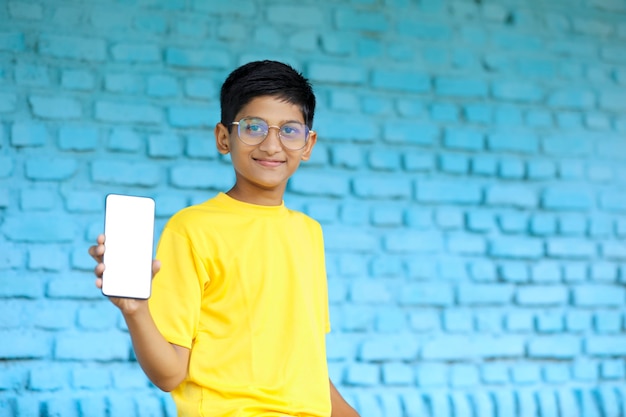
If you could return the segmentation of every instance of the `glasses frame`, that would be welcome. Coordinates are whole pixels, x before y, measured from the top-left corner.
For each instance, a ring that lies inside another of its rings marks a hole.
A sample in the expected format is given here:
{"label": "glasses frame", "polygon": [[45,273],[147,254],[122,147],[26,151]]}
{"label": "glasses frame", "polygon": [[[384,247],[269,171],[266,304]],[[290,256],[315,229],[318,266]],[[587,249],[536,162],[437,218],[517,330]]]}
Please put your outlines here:
{"label": "glasses frame", "polygon": [[[265,119],[258,117],[245,117],[235,122],[231,122],[230,126],[237,125],[237,136],[240,141],[245,144],[249,146],[257,146],[264,142],[267,138],[271,129],[276,127],[277,132],[281,145],[290,150],[296,151],[304,148],[308,143],[310,135],[314,131],[309,128],[305,123],[294,121],[288,121],[278,126],[276,125],[270,125]],[[261,141],[257,143],[252,144],[248,143],[241,138],[239,130],[242,122],[250,119],[255,119],[262,120],[268,127],[267,132]],[[304,144],[298,148],[292,148],[288,146],[281,135],[281,131],[282,127],[290,123],[297,123],[303,125],[307,133],[304,140]]]}

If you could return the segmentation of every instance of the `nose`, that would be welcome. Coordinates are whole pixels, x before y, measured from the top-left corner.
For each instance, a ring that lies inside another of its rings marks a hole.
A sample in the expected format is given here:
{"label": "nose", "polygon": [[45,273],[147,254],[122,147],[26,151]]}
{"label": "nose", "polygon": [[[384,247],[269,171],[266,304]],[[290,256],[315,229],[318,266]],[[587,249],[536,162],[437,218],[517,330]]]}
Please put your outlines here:
{"label": "nose", "polygon": [[[269,154],[273,154],[282,151],[282,144],[279,135],[280,128],[276,126],[269,126],[267,136],[260,145],[260,149],[268,153]],[[271,133],[273,129],[275,129],[275,133]]]}

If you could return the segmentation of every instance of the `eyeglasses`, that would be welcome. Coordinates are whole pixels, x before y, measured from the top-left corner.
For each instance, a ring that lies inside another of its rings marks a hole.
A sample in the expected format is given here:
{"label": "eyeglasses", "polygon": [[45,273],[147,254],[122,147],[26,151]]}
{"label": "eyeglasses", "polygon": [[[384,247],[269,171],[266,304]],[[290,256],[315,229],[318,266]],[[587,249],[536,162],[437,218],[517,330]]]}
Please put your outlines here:
{"label": "eyeglasses", "polygon": [[284,147],[291,150],[301,150],[307,143],[310,131],[307,125],[298,122],[292,121],[283,124],[279,126],[274,126],[270,125],[264,119],[255,117],[246,117],[237,122],[230,123],[237,126],[237,133],[240,140],[245,144],[254,146],[263,142],[268,135],[271,128],[277,128],[279,139]]}

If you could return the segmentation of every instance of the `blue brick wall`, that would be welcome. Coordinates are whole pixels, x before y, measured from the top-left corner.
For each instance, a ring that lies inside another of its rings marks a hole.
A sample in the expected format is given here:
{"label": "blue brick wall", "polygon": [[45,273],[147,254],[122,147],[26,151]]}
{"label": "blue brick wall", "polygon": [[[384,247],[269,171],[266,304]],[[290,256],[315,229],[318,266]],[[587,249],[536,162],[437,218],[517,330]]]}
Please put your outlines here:
{"label": "blue brick wall", "polygon": [[315,125],[320,140],[312,158],[290,182],[286,201],[322,222],[325,232],[333,333],[327,337],[331,378],[364,417],[596,417],[626,417],[626,155],[626,5],[622,0],[471,1],[467,0],[324,0],[315,2],[178,0],[125,1],[13,0],[0,3],[0,416],[175,416],[171,399],[151,386],[136,364],[121,315],[93,286],[92,263],[85,251],[102,229],[104,196],[111,191],[147,195],[156,198],[158,231],[174,212],[228,188],[234,179],[229,163],[213,147],[212,128],[219,118],[218,92],[225,75],[241,63],[264,58],[283,60],[301,69],[313,82],[320,102]]}

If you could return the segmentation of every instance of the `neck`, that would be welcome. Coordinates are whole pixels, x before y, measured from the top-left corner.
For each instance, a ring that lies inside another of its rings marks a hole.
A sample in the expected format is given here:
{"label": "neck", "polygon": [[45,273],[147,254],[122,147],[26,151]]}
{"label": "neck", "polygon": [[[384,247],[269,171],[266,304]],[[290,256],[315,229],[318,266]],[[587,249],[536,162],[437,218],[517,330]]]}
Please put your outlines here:
{"label": "neck", "polygon": [[283,197],[284,193],[273,190],[269,190],[266,192],[252,194],[244,192],[236,185],[225,194],[236,200],[251,204],[266,206],[280,206],[283,202]]}

